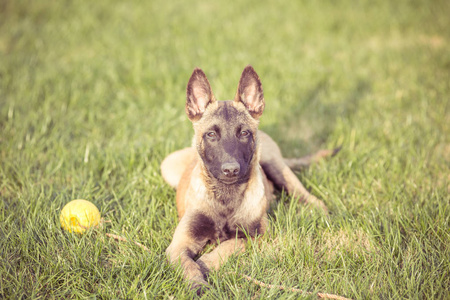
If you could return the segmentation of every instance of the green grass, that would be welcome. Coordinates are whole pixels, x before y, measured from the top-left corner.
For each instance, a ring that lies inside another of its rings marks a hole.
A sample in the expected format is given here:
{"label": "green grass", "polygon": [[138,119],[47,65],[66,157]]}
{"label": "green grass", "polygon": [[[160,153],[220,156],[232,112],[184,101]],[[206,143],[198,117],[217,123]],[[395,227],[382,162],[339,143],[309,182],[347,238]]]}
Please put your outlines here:
{"label": "green grass", "polygon": [[[260,127],[273,136],[287,156],[299,156],[323,148],[344,145],[339,155],[300,174],[301,181],[327,204],[332,214],[326,218],[281,196],[271,213],[271,235],[249,245],[245,254],[232,258],[222,269],[210,275],[211,290],[204,295],[204,299],[299,298],[305,295],[259,287],[237,275],[246,274],[264,282],[341,295],[357,299],[450,299],[450,189],[450,4],[446,1],[240,1],[234,4],[224,1],[43,1],[1,0],[0,11],[0,298],[162,298],[179,299],[193,296],[181,278],[180,271],[170,269],[163,256],[176,226],[175,192],[162,180],[158,165],[168,153],[190,144],[192,128],[184,113],[185,86],[194,66],[204,69],[218,99],[232,99],[243,67],[251,63],[262,79],[267,106]],[[64,204],[80,197],[95,203],[109,223],[81,237],[63,232],[59,224],[59,213]],[[106,232],[119,234],[150,247],[150,255],[132,243],[117,242],[105,236]]]}

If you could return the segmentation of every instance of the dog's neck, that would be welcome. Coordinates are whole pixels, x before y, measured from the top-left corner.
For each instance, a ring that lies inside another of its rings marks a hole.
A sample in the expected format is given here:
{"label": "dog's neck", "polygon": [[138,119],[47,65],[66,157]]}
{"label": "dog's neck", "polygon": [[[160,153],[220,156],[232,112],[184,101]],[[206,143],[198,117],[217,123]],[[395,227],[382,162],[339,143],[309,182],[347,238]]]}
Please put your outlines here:
{"label": "dog's neck", "polygon": [[209,172],[205,166],[203,166],[202,171],[204,174],[204,182],[207,188],[207,190],[211,191],[211,195],[214,200],[223,205],[226,205],[234,203],[244,196],[243,194],[248,184],[249,175],[246,175],[241,179],[236,182],[231,184],[227,184],[222,182],[216,178]]}

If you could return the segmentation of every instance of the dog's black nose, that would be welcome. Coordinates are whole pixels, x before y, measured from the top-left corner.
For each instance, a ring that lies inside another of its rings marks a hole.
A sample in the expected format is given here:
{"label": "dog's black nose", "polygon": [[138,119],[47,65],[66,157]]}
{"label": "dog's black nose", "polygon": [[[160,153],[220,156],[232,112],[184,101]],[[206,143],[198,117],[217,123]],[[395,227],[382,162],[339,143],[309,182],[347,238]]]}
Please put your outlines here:
{"label": "dog's black nose", "polygon": [[224,175],[229,176],[227,177],[235,176],[239,173],[240,169],[240,167],[239,163],[235,162],[231,163],[224,163],[221,168]]}

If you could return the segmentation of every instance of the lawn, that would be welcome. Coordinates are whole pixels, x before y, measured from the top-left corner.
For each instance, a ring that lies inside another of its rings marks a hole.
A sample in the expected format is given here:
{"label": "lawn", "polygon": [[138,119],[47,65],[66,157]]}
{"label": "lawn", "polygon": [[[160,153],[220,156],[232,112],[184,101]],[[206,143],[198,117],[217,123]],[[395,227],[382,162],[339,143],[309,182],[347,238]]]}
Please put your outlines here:
{"label": "lawn", "polygon": [[[166,154],[189,145],[194,131],[184,112],[185,88],[194,66],[203,68],[218,99],[233,98],[242,68],[251,63],[262,80],[267,105],[259,127],[273,136],[287,157],[301,156],[323,148],[343,147],[338,155],[297,174],[311,192],[325,201],[331,213],[327,217],[280,194],[270,213],[270,234],[249,244],[245,254],[235,256],[217,272],[210,273],[211,289],[204,294],[204,299],[251,299],[264,298],[292,299],[317,296],[259,286],[247,280],[243,275],[271,284],[297,288],[314,293],[324,292],[356,299],[450,299],[450,3],[446,1],[238,1],[46,1],[0,0],[0,299],[96,298],[109,299],[180,299],[193,297],[179,271],[168,266],[164,252],[171,240],[177,221],[174,191],[161,178],[159,166]],[[80,198],[93,202],[108,222],[82,236],[62,231],[58,216],[65,203]],[[112,240],[106,233],[121,235],[129,242]],[[138,242],[149,248],[148,252],[132,242]]]}

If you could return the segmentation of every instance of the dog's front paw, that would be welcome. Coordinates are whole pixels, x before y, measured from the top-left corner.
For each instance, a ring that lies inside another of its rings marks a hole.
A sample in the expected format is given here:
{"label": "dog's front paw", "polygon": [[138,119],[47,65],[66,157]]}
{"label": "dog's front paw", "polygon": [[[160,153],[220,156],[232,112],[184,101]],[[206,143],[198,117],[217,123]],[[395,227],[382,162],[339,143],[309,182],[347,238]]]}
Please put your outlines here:
{"label": "dog's front paw", "polygon": [[200,296],[206,291],[210,289],[210,285],[205,281],[203,277],[197,277],[192,279],[191,278],[192,283],[190,287],[191,290],[195,292],[198,296]]}

